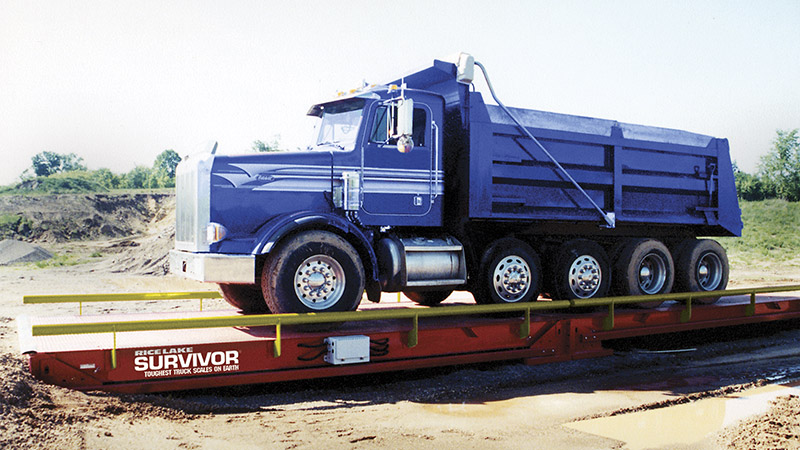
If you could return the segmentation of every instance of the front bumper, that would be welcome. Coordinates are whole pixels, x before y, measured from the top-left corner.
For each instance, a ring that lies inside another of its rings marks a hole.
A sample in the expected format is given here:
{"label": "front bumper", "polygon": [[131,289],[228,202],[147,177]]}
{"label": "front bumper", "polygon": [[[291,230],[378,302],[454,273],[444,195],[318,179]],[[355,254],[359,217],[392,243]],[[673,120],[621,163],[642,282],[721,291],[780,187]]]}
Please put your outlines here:
{"label": "front bumper", "polygon": [[176,250],[172,250],[169,255],[170,265],[170,271],[175,274],[199,281],[206,282],[244,284],[255,284],[255,257],[251,255],[239,255],[204,253],[194,253]]}

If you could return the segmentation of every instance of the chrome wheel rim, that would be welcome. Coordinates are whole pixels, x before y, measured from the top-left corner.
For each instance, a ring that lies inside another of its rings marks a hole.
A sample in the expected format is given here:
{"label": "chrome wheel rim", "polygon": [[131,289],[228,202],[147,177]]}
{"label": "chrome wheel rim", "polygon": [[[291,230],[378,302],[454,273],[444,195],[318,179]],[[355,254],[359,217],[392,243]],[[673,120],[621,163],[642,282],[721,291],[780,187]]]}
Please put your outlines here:
{"label": "chrome wheel rim", "polygon": [[645,294],[650,295],[659,293],[665,285],[667,274],[667,265],[665,260],[660,254],[654,253],[649,253],[640,261],[638,272],[638,284],[641,291]]}
{"label": "chrome wheel rim", "polygon": [[722,279],[722,263],[718,255],[712,252],[705,252],[698,260],[696,270],[697,281],[700,288],[705,291],[711,291],[718,288]]}
{"label": "chrome wheel rim", "polygon": [[524,298],[530,288],[531,271],[529,266],[525,260],[521,257],[516,255],[510,255],[503,258],[496,266],[493,273],[493,286],[495,291],[501,299],[507,302],[516,302]]}
{"label": "chrome wheel rim", "polygon": [[345,288],[345,275],[342,266],[332,257],[325,255],[315,255],[305,260],[297,269],[294,280],[295,293],[302,304],[311,309],[318,310],[323,310],[335,305],[342,296]]}
{"label": "chrome wheel rim", "polygon": [[570,268],[568,280],[571,291],[578,298],[587,298],[591,297],[597,293],[600,287],[602,280],[602,274],[599,262],[595,258],[590,255],[582,255],[575,259]]}

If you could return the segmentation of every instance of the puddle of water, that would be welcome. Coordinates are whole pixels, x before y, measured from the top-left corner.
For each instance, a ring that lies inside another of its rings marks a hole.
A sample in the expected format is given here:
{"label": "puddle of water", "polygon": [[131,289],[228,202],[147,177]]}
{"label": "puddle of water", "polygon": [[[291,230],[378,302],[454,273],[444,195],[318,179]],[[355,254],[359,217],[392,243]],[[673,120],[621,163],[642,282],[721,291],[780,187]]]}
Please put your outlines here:
{"label": "puddle of water", "polygon": [[424,411],[431,413],[455,417],[474,418],[483,418],[497,415],[505,412],[506,406],[502,404],[504,402],[486,402],[488,403],[472,404],[465,403],[431,404],[422,406]]}
{"label": "puddle of water", "polygon": [[650,410],[565,424],[569,428],[625,442],[628,449],[633,450],[649,449],[691,444],[701,441],[708,436],[741,420],[767,411],[771,401],[777,397],[793,394],[797,395],[800,389],[774,385],[770,385],[733,394],[726,398],[709,398],[685,404]]}

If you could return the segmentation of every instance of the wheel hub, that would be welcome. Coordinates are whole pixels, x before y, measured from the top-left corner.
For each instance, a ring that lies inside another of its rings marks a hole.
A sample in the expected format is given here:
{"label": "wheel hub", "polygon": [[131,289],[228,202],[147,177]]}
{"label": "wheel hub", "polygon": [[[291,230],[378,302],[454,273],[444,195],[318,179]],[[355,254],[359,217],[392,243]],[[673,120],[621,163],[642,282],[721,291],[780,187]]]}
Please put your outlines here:
{"label": "wheel hub", "polygon": [[320,310],[330,308],[340,299],[344,291],[345,283],[344,271],[338,261],[328,255],[315,255],[302,262],[297,269],[294,279],[295,292],[300,302],[311,309]]}
{"label": "wheel hub", "polygon": [[570,288],[575,296],[579,298],[588,298],[594,295],[598,290],[602,281],[602,275],[599,262],[595,258],[590,255],[582,255],[574,260],[570,268],[569,277]]}
{"label": "wheel hub", "polygon": [[506,302],[516,302],[522,299],[528,293],[530,286],[530,268],[523,258],[515,255],[510,255],[502,260],[497,265],[493,273],[493,286],[497,294]]}
{"label": "wheel hub", "polygon": [[718,288],[722,280],[723,265],[718,255],[712,252],[707,252],[701,256],[698,260],[696,272],[698,285],[702,290],[711,291]]}
{"label": "wheel hub", "polygon": [[667,273],[667,264],[665,260],[660,254],[654,253],[649,253],[642,259],[640,263],[638,281],[639,287],[644,294],[650,295],[659,293],[666,283]]}

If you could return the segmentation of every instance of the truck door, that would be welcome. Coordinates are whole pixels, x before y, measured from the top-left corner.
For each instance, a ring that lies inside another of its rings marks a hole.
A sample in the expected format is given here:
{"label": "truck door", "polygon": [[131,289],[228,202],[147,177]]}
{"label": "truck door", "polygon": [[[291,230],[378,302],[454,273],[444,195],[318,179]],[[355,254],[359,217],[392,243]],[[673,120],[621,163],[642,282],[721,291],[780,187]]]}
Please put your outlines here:
{"label": "truck door", "polygon": [[381,216],[381,225],[430,225],[424,218],[431,213],[433,204],[441,189],[441,177],[438,173],[439,165],[436,161],[439,157],[436,147],[437,139],[432,122],[432,108],[416,101],[413,113],[413,149],[407,153],[401,153],[396,146],[396,140],[387,138],[387,124],[388,108],[380,102],[376,102],[369,109],[362,163],[362,211],[368,215]]}

